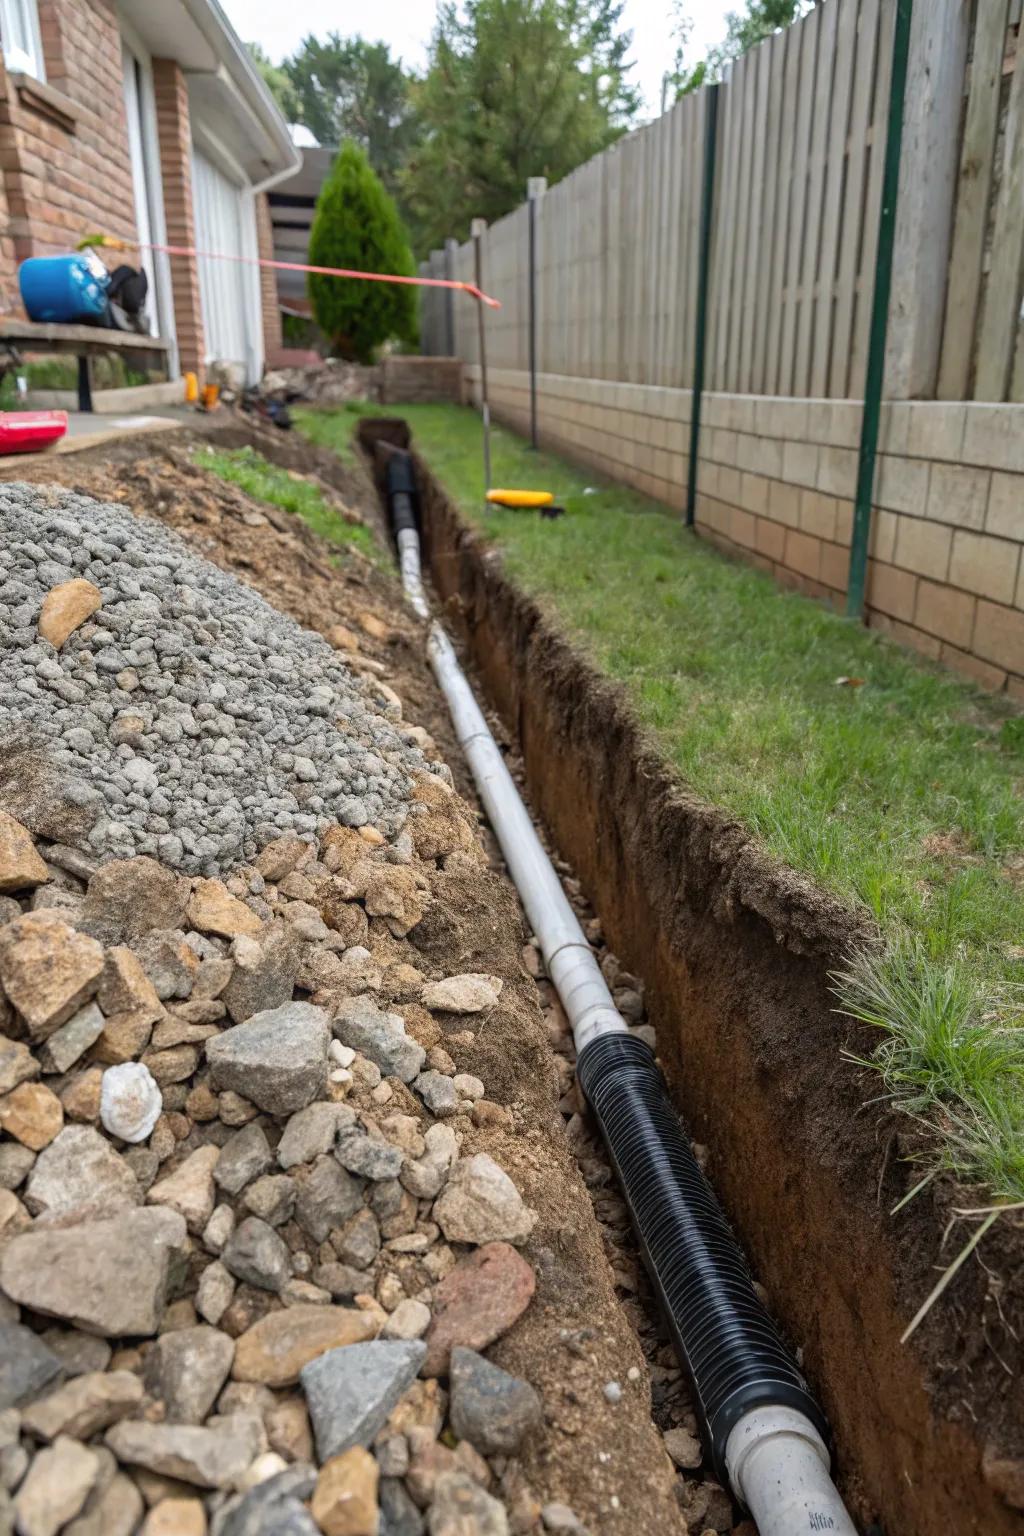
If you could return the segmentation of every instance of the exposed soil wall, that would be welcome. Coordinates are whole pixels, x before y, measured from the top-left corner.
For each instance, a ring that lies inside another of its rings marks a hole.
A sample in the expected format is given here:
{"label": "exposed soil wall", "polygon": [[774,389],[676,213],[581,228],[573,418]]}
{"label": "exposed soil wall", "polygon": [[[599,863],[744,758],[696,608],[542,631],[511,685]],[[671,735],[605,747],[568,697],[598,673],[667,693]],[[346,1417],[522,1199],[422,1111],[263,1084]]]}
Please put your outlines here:
{"label": "exposed soil wall", "polygon": [[875,1041],[834,1011],[828,976],[849,949],[874,938],[868,924],[759,851],[736,821],[685,793],[636,724],[625,701],[504,576],[499,558],[470,530],[420,462],[425,555],[450,626],[461,631],[490,700],[519,739],[534,805],[589,891],[612,947],[643,979],[666,1070],[693,1137],[711,1148],[710,1173],[775,1311],[794,1343],[835,1427],[841,1485],[864,1525],[880,1520],[890,1536],[1018,1535],[1024,1527],[1024,1401],[1018,1340],[1024,1320],[1024,1272],[1019,1231],[1005,1219],[986,1237],[982,1259],[970,1261],[908,1345],[898,1342],[905,1325],[971,1229],[960,1222],[944,1248],[940,1239],[954,1206],[979,1202],[937,1181],[894,1219],[887,1214],[918,1176],[905,1159],[907,1122],[866,1101],[878,1087],[841,1060],[843,1046],[864,1054]]}

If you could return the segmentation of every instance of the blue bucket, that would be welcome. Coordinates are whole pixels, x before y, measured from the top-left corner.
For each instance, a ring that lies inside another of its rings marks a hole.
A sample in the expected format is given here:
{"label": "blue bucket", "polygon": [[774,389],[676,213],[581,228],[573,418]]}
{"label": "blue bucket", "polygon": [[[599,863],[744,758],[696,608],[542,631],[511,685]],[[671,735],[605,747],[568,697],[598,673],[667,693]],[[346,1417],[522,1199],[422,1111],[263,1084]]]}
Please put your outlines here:
{"label": "blue bucket", "polygon": [[102,317],[106,310],[109,275],[102,263],[93,253],[84,252],[58,256],[26,259],[19,268],[19,282],[22,300],[29,318],[34,321],[64,323],[87,321]]}

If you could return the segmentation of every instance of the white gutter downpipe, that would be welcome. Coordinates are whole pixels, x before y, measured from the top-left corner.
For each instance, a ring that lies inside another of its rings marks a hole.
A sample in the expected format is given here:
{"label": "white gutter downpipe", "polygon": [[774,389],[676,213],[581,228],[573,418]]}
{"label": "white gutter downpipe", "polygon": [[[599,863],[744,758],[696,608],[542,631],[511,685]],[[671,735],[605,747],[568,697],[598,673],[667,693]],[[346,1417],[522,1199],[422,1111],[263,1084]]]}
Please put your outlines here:
{"label": "white gutter downpipe", "polygon": [[[651,1060],[646,1083],[638,1081],[628,1058],[606,1075],[601,1097],[586,1089],[603,1132],[680,1355],[690,1371],[704,1432],[720,1475],[723,1467],[734,1495],[752,1513],[761,1536],[806,1536],[810,1533],[857,1536],[856,1529],[830,1476],[830,1454],[813,1419],[785,1400],[803,1397],[816,1408],[795,1368],[790,1367],[796,1390],[779,1370],[778,1402],[763,1402],[738,1416],[725,1405],[710,1422],[693,1340],[722,1305],[718,1295],[703,1304],[691,1292],[707,1254],[725,1268],[737,1269],[756,1309],[752,1337],[775,1328],[754,1295],[741,1257],[723,1252],[722,1237],[735,1249],[734,1240],[683,1136],[661,1075]],[[579,1071],[586,1048],[626,1040],[632,1048],[640,1046],[619,1014],[598,965],[442,626],[432,619],[421,573],[420,541],[407,509],[396,534],[403,588],[412,609],[430,624],[426,652],[449,707],[456,735],[574,1034]],[[654,1150],[658,1173],[681,1185],[690,1201],[674,1242],[670,1230],[677,1212],[663,1197],[664,1185],[628,1156],[633,1145],[661,1134]],[[687,1296],[682,1303],[674,1284],[683,1247],[692,1248],[692,1273],[682,1275]],[[736,1295],[736,1274],[726,1274],[725,1292]],[[741,1321],[748,1304],[742,1295],[735,1303]],[[669,1232],[669,1257],[657,1241]],[[632,1090],[638,1096],[631,1107],[621,1104]],[[657,1075],[653,1095],[649,1071]]]}

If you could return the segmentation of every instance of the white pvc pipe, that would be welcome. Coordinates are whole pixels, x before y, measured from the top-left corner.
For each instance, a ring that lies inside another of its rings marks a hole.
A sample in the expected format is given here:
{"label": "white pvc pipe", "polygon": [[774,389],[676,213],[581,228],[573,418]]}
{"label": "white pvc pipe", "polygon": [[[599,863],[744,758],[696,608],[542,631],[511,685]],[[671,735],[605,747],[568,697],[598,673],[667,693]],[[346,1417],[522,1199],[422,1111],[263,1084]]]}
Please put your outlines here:
{"label": "white pvc pipe", "polygon": [[830,1477],[829,1452],[815,1428],[802,1413],[787,1407],[761,1407],[743,1416],[732,1429],[726,1447],[726,1463],[733,1492],[748,1506],[761,1536],[795,1536],[799,1533],[827,1532],[837,1536],[857,1536],[856,1529]]}
{"label": "white pvc pipe", "polygon": [[[450,710],[456,734],[554,984],[571,1025],[578,1054],[597,1035],[627,1031],[592,952],[443,628],[433,621],[428,634],[428,658]],[[829,1453],[809,1418],[787,1407],[764,1407],[744,1415],[733,1428],[727,1444],[726,1459],[732,1490],[750,1509],[761,1536],[804,1536],[808,1533],[830,1532],[837,1536],[857,1536],[855,1528],[829,1475]],[[411,606],[421,618],[430,619],[430,610],[422,580],[419,537],[411,528],[397,534],[402,583]]]}

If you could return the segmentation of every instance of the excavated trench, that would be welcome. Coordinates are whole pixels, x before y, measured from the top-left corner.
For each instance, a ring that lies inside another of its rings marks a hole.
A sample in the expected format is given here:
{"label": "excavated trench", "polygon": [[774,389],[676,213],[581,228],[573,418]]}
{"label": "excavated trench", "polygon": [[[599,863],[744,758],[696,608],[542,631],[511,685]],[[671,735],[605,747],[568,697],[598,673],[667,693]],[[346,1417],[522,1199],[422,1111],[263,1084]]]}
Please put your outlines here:
{"label": "excavated trench", "polygon": [[[1020,1335],[1024,1320],[1024,1241],[1011,1221],[996,1224],[980,1259],[966,1265],[907,1346],[899,1342],[905,1325],[965,1237],[943,1246],[943,1235],[966,1194],[937,1179],[895,1218],[889,1213],[916,1181],[906,1123],[871,1098],[872,1082],[843,1062],[841,1051],[865,1055],[874,1043],[865,1030],[836,1014],[828,977],[852,948],[875,940],[868,923],[762,853],[736,821],[685,792],[634,720],[622,693],[607,683],[503,572],[500,558],[464,522],[424,462],[416,458],[424,561],[449,630],[463,644],[482,701],[496,710],[521,761],[521,784],[566,869],[575,870],[611,950],[643,983],[647,1016],[657,1032],[658,1055],[692,1138],[707,1149],[711,1178],[772,1307],[829,1415],[835,1437],[839,1486],[863,1530],[910,1536],[968,1533],[1007,1536],[1024,1528],[1024,1395]],[[365,420],[359,434],[368,453],[380,438],[406,447],[410,434],[401,420]]]}

